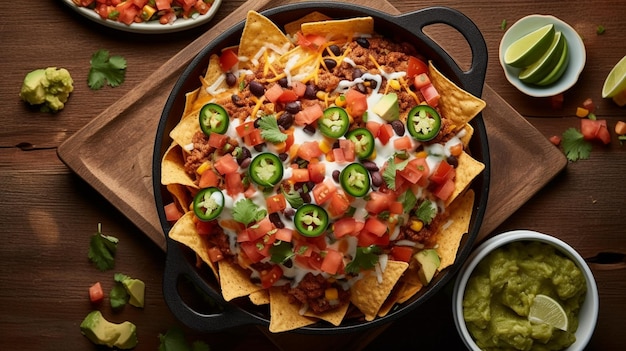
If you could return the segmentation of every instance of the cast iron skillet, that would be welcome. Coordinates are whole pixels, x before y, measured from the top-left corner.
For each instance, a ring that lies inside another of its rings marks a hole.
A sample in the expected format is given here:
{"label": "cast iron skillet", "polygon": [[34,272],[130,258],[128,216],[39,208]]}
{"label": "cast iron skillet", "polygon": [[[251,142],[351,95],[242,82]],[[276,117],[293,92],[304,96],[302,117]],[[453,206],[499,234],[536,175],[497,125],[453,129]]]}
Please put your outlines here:
{"label": "cast iron skillet", "polygon": [[[269,325],[269,308],[252,305],[246,297],[227,302],[222,298],[219,287],[208,268],[202,270],[195,268],[195,257],[189,249],[169,238],[170,224],[166,221],[163,206],[168,200],[169,193],[160,185],[162,156],[170,144],[169,133],[181,117],[185,101],[184,93],[195,89],[200,85],[198,77],[202,75],[207,67],[210,54],[216,52],[225,47],[237,44],[244,26],[243,21],[222,34],[200,52],[183,73],[175,85],[165,105],[158,128],[153,157],[153,184],[157,209],[167,242],[167,254],[163,285],[165,299],[172,312],[185,324],[195,329],[205,331],[217,331],[248,324]],[[456,10],[443,7],[433,7],[402,15],[394,16],[362,6],[342,3],[316,3],[312,2],[287,5],[262,12],[280,26],[314,11],[319,11],[333,18],[348,18],[362,16],[374,16],[376,31],[392,39],[396,38],[413,44],[419,52],[433,61],[440,71],[457,84],[476,96],[481,96],[487,65],[487,48],[481,33],[471,20]],[[487,202],[489,181],[489,159],[487,139],[482,116],[478,115],[472,122],[475,132],[470,148],[474,157],[484,163],[486,168],[471,186],[476,192],[475,206],[468,234],[464,236],[454,264],[439,274],[430,285],[401,306],[397,306],[384,317],[368,322],[360,318],[346,318],[339,327],[322,322],[298,329],[298,332],[325,334],[359,331],[395,320],[414,309],[442,288],[456,273],[469,254],[481,224]],[[471,50],[472,60],[470,69],[464,72],[447,53],[423,32],[423,27],[440,23],[451,26],[463,35]],[[178,286],[180,278],[186,278],[212,299],[219,308],[215,311],[206,312],[192,306],[184,299]]]}

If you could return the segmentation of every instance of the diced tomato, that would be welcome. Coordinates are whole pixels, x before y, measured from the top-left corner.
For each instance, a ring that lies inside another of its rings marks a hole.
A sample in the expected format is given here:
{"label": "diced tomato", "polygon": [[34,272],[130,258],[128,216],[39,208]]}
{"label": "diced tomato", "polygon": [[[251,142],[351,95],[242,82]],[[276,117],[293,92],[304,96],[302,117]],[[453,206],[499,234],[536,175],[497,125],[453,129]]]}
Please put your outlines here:
{"label": "diced tomato", "polygon": [[308,141],[310,142],[305,142],[300,145],[297,152],[297,156],[307,161],[311,161],[311,159],[320,157],[323,153],[322,152],[317,141]]}
{"label": "diced tomato", "polygon": [[254,128],[251,132],[244,136],[244,141],[247,145],[252,147],[260,144],[264,142],[264,141],[261,135],[261,130],[257,128]]}
{"label": "diced tomato", "polygon": [[[429,173],[429,167],[427,163],[425,158],[415,158],[409,162],[405,168],[396,172],[406,180],[413,184],[417,184],[423,177],[427,177]],[[396,188],[398,188],[398,184],[396,182]]]}
{"label": "diced tomato", "polygon": [[413,148],[412,139],[412,138],[407,135],[404,136],[394,140],[394,148],[397,150],[409,150]]}
{"label": "diced tomato", "polygon": [[309,162],[308,166],[307,167],[309,174],[309,180],[314,182],[315,183],[319,183],[323,181],[325,179],[326,175],[326,164],[323,162]]}
{"label": "diced tomato", "polygon": [[340,149],[342,150],[344,159],[347,162],[353,162],[355,159],[355,146],[353,141],[346,139],[340,139],[339,141]]}
{"label": "diced tomato", "polygon": [[251,241],[254,241],[262,237],[267,234],[275,228],[268,216],[267,216],[262,219],[253,225],[248,228],[248,234]]}
{"label": "diced tomato", "polygon": [[266,200],[267,210],[269,214],[282,211],[286,208],[286,201],[284,195],[281,193],[267,197]]}
{"label": "diced tomato", "polygon": [[437,90],[432,84],[428,84],[420,89],[420,91],[427,103],[429,105],[433,107],[437,107],[439,102],[440,96]]}
{"label": "diced tomato", "polygon": [[266,289],[274,285],[283,275],[282,268],[278,265],[272,265],[271,269],[264,269],[260,271],[260,278],[262,287]]}
{"label": "diced tomato", "polygon": [[307,182],[309,181],[309,170],[304,168],[294,168],[296,169],[292,169],[292,173],[291,180],[298,183]]}
{"label": "diced tomato", "polygon": [[384,146],[385,145],[386,145],[395,133],[391,124],[383,124],[380,129],[378,133],[378,138]]}
{"label": "diced tomato", "polygon": [[225,154],[217,159],[214,164],[214,168],[222,175],[233,173],[238,170],[239,166],[237,162],[231,154]]}
{"label": "diced tomato", "polygon": [[368,212],[373,214],[377,214],[383,211],[388,210],[391,205],[396,199],[394,193],[383,193],[379,191],[374,191],[369,193],[369,200],[365,203],[365,208]]}
{"label": "diced tomato", "polygon": [[321,270],[321,267],[323,262],[323,258],[320,253],[314,250],[311,254],[308,259],[308,264],[312,269],[317,270]]}
{"label": "diced tomato", "polygon": [[178,208],[176,204],[177,203],[172,202],[164,206],[164,210],[167,222],[174,222],[181,218],[183,214]]}
{"label": "diced tomato", "polygon": [[100,282],[96,282],[96,283],[89,287],[89,296],[91,303],[99,303],[103,300],[104,296],[104,292]]}
{"label": "diced tomato", "polygon": [[335,162],[341,164],[346,162],[343,151],[339,148],[337,148],[332,150],[332,162]]}
{"label": "diced tomato", "polygon": [[321,35],[314,34],[310,34],[304,35],[301,31],[296,34],[297,45],[314,50],[316,50],[326,43],[326,37]]}
{"label": "diced tomato", "polygon": [[197,233],[200,235],[208,235],[213,233],[215,228],[216,222],[214,221],[203,221],[197,220],[195,223]]}
{"label": "diced tomato", "polygon": [[232,49],[227,49],[223,51],[222,52],[219,58],[219,63],[220,67],[223,72],[227,72],[238,63],[239,59],[237,53]]}
{"label": "diced tomato", "polygon": [[390,241],[389,235],[378,236],[363,229],[357,236],[358,242],[358,246],[362,247],[366,247],[372,245],[387,246]]}
{"label": "diced tomato", "polygon": [[295,139],[294,134],[294,129],[292,128],[289,129],[285,131],[285,133],[287,136],[286,140],[285,141],[285,150],[289,150],[290,148],[293,144]]}
{"label": "diced tomato", "polygon": [[355,218],[351,217],[346,217],[338,220],[333,224],[333,233],[336,238],[340,238],[346,235],[355,235],[357,232],[357,222]]}
{"label": "diced tomato", "polygon": [[291,87],[298,97],[303,97],[306,91],[306,84],[302,82],[298,81],[292,81],[291,83]]}
{"label": "diced tomato", "polygon": [[328,201],[337,190],[336,186],[334,185],[332,181],[328,180],[321,183],[316,184],[313,189],[313,196],[317,204],[320,205]]}
{"label": "diced tomato", "polygon": [[562,108],[563,106],[564,98],[564,94],[562,93],[560,94],[559,94],[552,96],[549,98],[552,109],[557,110]]}
{"label": "diced tomato", "polygon": [[283,88],[278,84],[274,84],[269,88],[265,91],[264,95],[270,102],[275,103],[283,93]]}
{"label": "diced tomato", "polygon": [[592,99],[593,98],[588,98],[583,102],[582,106],[586,109],[591,113],[593,113],[595,109],[595,105]]}
{"label": "diced tomato", "polygon": [[217,149],[221,149],[228,141],[228,136],[224,134],[212,133],[211,133],[208,140],[209,146],[213,147]]}
{"label": "diced tomato", "polygon": [[277,102],[282,103],[287,103],[292,102],[297,100],[299,96],[296,93],[296,92],[290,89],[284,89],[281,95],[278,97]]}
{"label": "diced tomato", "polygon": [[245,242],[240,242],[239,245],[242,250],[243,254],[253,263],[255,263],[259,262],[265,258],[266,257],[262,254],[254,241],[243,241]]}
{"label": "diced tomato", "polygon": [[455,170],[446,160],[442,160],[437,167],[433,173],[429,178],[433,182],[437,184],[442,184],[449,180],[453,179],[455,175]]}
{"label": "diced tomato", "polygon": [[325,254],[320,268],[324,272],[331,274],[336,274],[340,269],[343,264],[343,254],[337,250],[328,249]]}
{"label": "diced tomato", "polygon": [[381,124],[377,122],[373,121],[370,121],[366,122],[366,129],[368,129],[372,134],[374,138],[378,137],[379,131],[381,127]]}
{"label": "diced tomato", "polygon": [[404,212],[404,208],[402,203],[397,201],[394,202],[393,201],[389,207],[389,210],[391,214],[401,214]]}
{"label": "diced tomato", "polygon": [[198,186],[201,188],[214,187],[218,187],[220,183],[220,178],[218,174],[212,170],[210,169],[204,171],[200,177]]}
{"label": "diced tomato", "polygon": [[432,84],[431,83],[430,79],[426,73],[421,73],[414,77],[414,86],[416,89],[420,89],[430,84]]}
{"label": "diced tomato", "polygon": [[293,230],[288,228],[281,228],[277,230],[275,234],[276,240],[280,240],[286,242],[291,242],[293,238]]}
{"label": "diced tomato", "polygon": [[407,76],[409,79],[414,77],[422,73],[428,72],[428,67],[426,63],[424,61],[413,56],[410,56],[409,58],[407,70]]}
{"label": "diced tomato", "polygon": [[225,189],[227,194],[232,197],[245,191],[244,186],[240,175],[238,172],[234,172],[225,175]]}
{"label": "diced tomato", "polygon": [[253,121],[248,121],[237,126],[235,129],[239,137],[243,137],[249,134],[255,129]]}
{"label": "diced tomato", "polygon": [[367,95],[363,94],[358,91],[354,89],[350,89],[345,95],[346,99],[346,109],[349,114],[354,117],[361,116],[364,114],[367,109]]}
{"label": "diced tomato", "polygon": [[350,206],[350,201],[344,192],[337,191],[331,196],[329,204],[327,209],[330,216],[333,218],[339,217],[345,214],[348,210]]}
{"label": "diced tomato", "polygon": [[130,5],[121,7],[122,6],[118,6],[115,8],[119,11],[119,15],[118,19],[119,21],[128,25],[134,23],[135,19],[137,16],[140,10],[129,1],[126,2],[131,4]]}
{"label": "diced tomato", "polygon": [[220,249],[217,247],[212,247],[208,249],[208,252],[209,258],[211,262],[217,262],[225,258],[224,257],[224,256]]}
{"label": "diced tomato", "polygon": [[171,7],[171,0],[155,0],[156,6],[158,10],[163,10],[172,8]]}
{"label": "diced tomato", "polygon": [[561,137],[557,135],[554,135],[550,137],[549,140],[552,144],[556,146],[560,145],[561,141]]}
{"label": "diced tomato", "polygon": [[451,196],[455,189],[455,184],[453,180],[449,179],[444,182],[445,183],[438,184],[433,192],[434,195],[442,200],[446,200]]}
{"label": "diced tomato", "polygon": [[610,132],[608,131],[607,120],[592,120],[585,118],[581,120],[581,132],[585,140],[590,140],[588,141],[597,140],[601,141],[605,144],[610,144],[611,140]]}
{"label": "diced tomato", "polygon": [[371,233],[380,237],[386,233],[388,228],[385,222],[382,221],[376,217],[370,217],[366,220],[364,229],[370,233]]}
{"label": "diced tomato", "polygon": [[323,111],[322,107],[318,104],[314,104],[309,106],[298,112],[295,116],[294,123],[297,125],[302,126],[312,124],[323,115]]}
{"label": "diced tomato", "polygon": [[395,246],[391,248],[390,253],[393,260],[397,261],[410,262],[411,259],[413,255],[413,248],[409,246]]}

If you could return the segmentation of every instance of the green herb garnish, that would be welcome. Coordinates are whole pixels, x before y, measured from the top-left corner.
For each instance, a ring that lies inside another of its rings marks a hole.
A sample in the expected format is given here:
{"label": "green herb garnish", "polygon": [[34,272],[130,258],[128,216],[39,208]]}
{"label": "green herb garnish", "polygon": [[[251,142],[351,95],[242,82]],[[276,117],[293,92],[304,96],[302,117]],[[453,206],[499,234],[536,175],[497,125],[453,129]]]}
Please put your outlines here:
{"label": "green herb garnish", "polygon": [[377,245],[371,245],[367,247],[357,247],[355,257],[351,262],[346,265],[345,270],[347,273],[358,274],[362,270],[368,270],[374,268],[379,259],[379,255],[383,252]]}
{"label": "green herb garnish", "polygon": [[264,218],[267,214],[267,210],[261,210],[252,200],[248,199],[243,199],[236,202],[233,208],[233,219],[247,226],[251,223],[258,221]]}
{"label": "green herb garnish", "polygon": [[97,231],[98,232],[91,237],[90,242],[88,257],[96,266],[96,267],[102,271],[108,270],[114,268],[114,258],[119,240],[116,237],[104,235],[101,231],[101,223],[98,223]]}
{"label": "green herb garnish", "polygon": [[576,161],[580,159],[588,159],[592,148],[592,144],[585,140],[583,134],[574,128],[568,128],[562,135],[562,140],[561,144],[563,148],[565,155],[569,161]]}
{"label": "green herb garnish", "polygon": [[279,143],[285,141],[288,136],[280,131],[276,118],[272,115],[265,115],[260,118],[258,124],[261,131],[261,135],[263,138],[265,140],[272,143]]}
{"label": "green herb garnish", "polygon": [[88,74],[88,84],[91,89],[96,90],[100,90],[106,83],[112,87],[116,87],[123,83],[125,79],[126,67],[126,59],[119,55],[113,56],[109,56],[109,52],[105,50],[99,50],[93,54],[90,61],[91,67]]}

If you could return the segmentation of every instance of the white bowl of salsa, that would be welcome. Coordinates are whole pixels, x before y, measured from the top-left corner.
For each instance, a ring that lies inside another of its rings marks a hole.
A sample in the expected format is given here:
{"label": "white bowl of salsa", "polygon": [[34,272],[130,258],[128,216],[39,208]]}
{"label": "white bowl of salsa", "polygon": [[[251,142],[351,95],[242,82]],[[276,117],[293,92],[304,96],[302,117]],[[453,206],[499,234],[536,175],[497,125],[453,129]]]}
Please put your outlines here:
{"label": "white bowl of salsa", "polygon": [[[577,272],[567,277],[569,283],[578,289],[576,293],[579,297],[569,297],[564,300],[557,296],[553,296],[566,310],[570,314],[568,331],[551,330],[551,339],[561,338],[559,342],[567,339],[565,333],[573,334],[575,341],[562,350],[583,350],[592,336],[596,325],[599,307],[599,300],[597,288],[592,272],[581,255],[569,245],[561,240],[550,235],[528,230],[516,230],[494,236],[475,249],[461,269],[454,286],[453,301],[453,310],[455,325],[466,346],[471,350],[481,350],[479,339],[483,339],[488,335],[492,342],[497,339],[499,343],[505,343],[511,340],[515,334],[508,329],[509,323],[518,323],[526,328],[524,317],[516,315],[509,319],[513,314],[510,306],[500,307],[504,288],[492,277],[503,272],[492,272],[512,263],[511,267],[520,268],[517,272],[512,274],[505,284],[520,284],[524,287],[507,288],[509,297],[515,289],[520,289],[517,302],[522,306],[532,300],[534,295],[548,291],[547,295],[555,295],[556,287],[546,286],[544,282],[529,288],[531,284],[520,277],[528,273],[529,262],[537,262],[546,263],[554,269],[556,275],[566,271],[558,266],[566,264],[566,259],[574,263],[568,270]],[[491,323],[489,326],[476,327],[482,322],[475,320],[476,310],[482,301],[474,296],[474,302],[470,303],[466,295],[474,294],[477,286],[476,276],[484,273],[485,266],[479,266],[481,262],[493,259],[494,251],[500,257],[490,263],[489,269],[492,275],[488,281],[490,291],[484,294],[485,298],[499,297],[496,308],[493,301],[489,302]],[[583,299],[578,308],[570,312],[570,307],[574,299],[578,300]],[[524,259],[526,267],[517,264]],[[533,340],[525,340],[530,343],[541,342]],[[480,328],[485,328],[481,336]],[[495,319],[503,321],[496,324]],[[549,255],[541,256],[549,251]],[[517,338],[523,338],[517,333]],[[494,266],[494,262],[501,263]],[[560,275],[557,279],[563,279]]]}

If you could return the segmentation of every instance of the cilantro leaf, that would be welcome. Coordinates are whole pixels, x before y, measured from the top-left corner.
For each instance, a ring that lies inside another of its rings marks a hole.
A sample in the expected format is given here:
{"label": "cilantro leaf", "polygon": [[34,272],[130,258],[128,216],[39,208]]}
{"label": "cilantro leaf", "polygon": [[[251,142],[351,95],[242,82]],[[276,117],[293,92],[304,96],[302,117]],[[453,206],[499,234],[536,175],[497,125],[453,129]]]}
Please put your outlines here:
{"label": "cilantro leaf", "polygon": [[407,190],[400,196],[398,200],[402,203],[404,212],[410,212],[415,206],[417,202],[417,198],[413,192],[414,191],[408,190]]}
{"label": "cilantro leaf", "polygon": [[261,209],[253,202],[249,199],[242,199],[235,203],[233,210],[233,219],[247,226],[253,222],[259,221],[267,215],[267,211]]}
{"label": "cilantro leaf", "polygon": [[169,330],[164,334],[159,334],[160,345],[159,346],[158,351],[209,351],[210,349],[209,345],[204,342],[200,341],[195,341],[190,345],[186,339],[183,331],[176,327]]}
{"label": "cilantro leaf", "polygon": [[109,295],[110,304],[113,309],[120,308],[126,304],[130,297],[127,291],[122,284],[118,282],[113,287]]}
{"label": "cilantro leaf", "polygon": [[383,172],[382,176],[387,185],[390,190],[395,190],[396,186],[395,182],[396,178],[396,171],[401,171],[407,166],[409,161],[408,159],[396,164],[393,157],[390,157],[387,162],[387,166]]}
{"label": "cilantro leaf", "polygon": [[280,189],[281,187],[281,191],[284,196],[286,200],[291,206],[292,207],[297,209],[298,208],[302,206],[303,206],[304,202],[300,194],[300,193],[286,183],[282,183]]}
{"label": "cilantro leaf", "polygon": [[96,267],[102,271],[108,270],[114,268],[114,258],[119,240],[115,237],[105,235],[101,233],[101,225],[99,222],[97,233],[91,237],[88,255],[89,260],[93,262],[96,266]]}
{"label": "cilantro leaf", "polygon": [[94,90],[100,90],[106,83],[112,87],[116,87],[124,82],[127,64],[126,59],[121,56],[113,56],[109,57],[109,51],[100,49],[92,55],[90,62],[91,66],[88,75],[88,86]]}
{"label": "cilantro leaf", "polygon": [[588,159],[591,151],[592,147],[591,143],[585,140],[583,134],[574,128],[568,128],[562,135],[562,146],[565,154],[568,160],[573,162],[582,159]]}
{"label": "cilantro leaf", "polygon": [[285,141],[288,136],[280,131],[276,118],[272,115],[265,115],[260,118],[258,123],[262,138],[267,141],[273,143],[279,143]]}
{"label": "cilantro leaf", "polygon": [[425,224],[430,224],[437,213],[437,207],[434,203],[429,200],[424,200],[419,206],[416,211],[416,217],[420,220]]}
{"label": "cilantro leaf", "polygon": [[371,245],[367,247],[357,247],[355,256],[353,260],[346,265],[345,270],[347,273],[358,274],[361,270],[365,270],[372,269],[378,261],[379,255],[383,252],[377,245]]}
{"label": "cilantro leaf", "polygon": [[283,241],[275,242],[271,248],[270,246],[270,252],[271,256],[270,261],[276,263],[283,263],[295,255],[293,248],[291,243]]}

